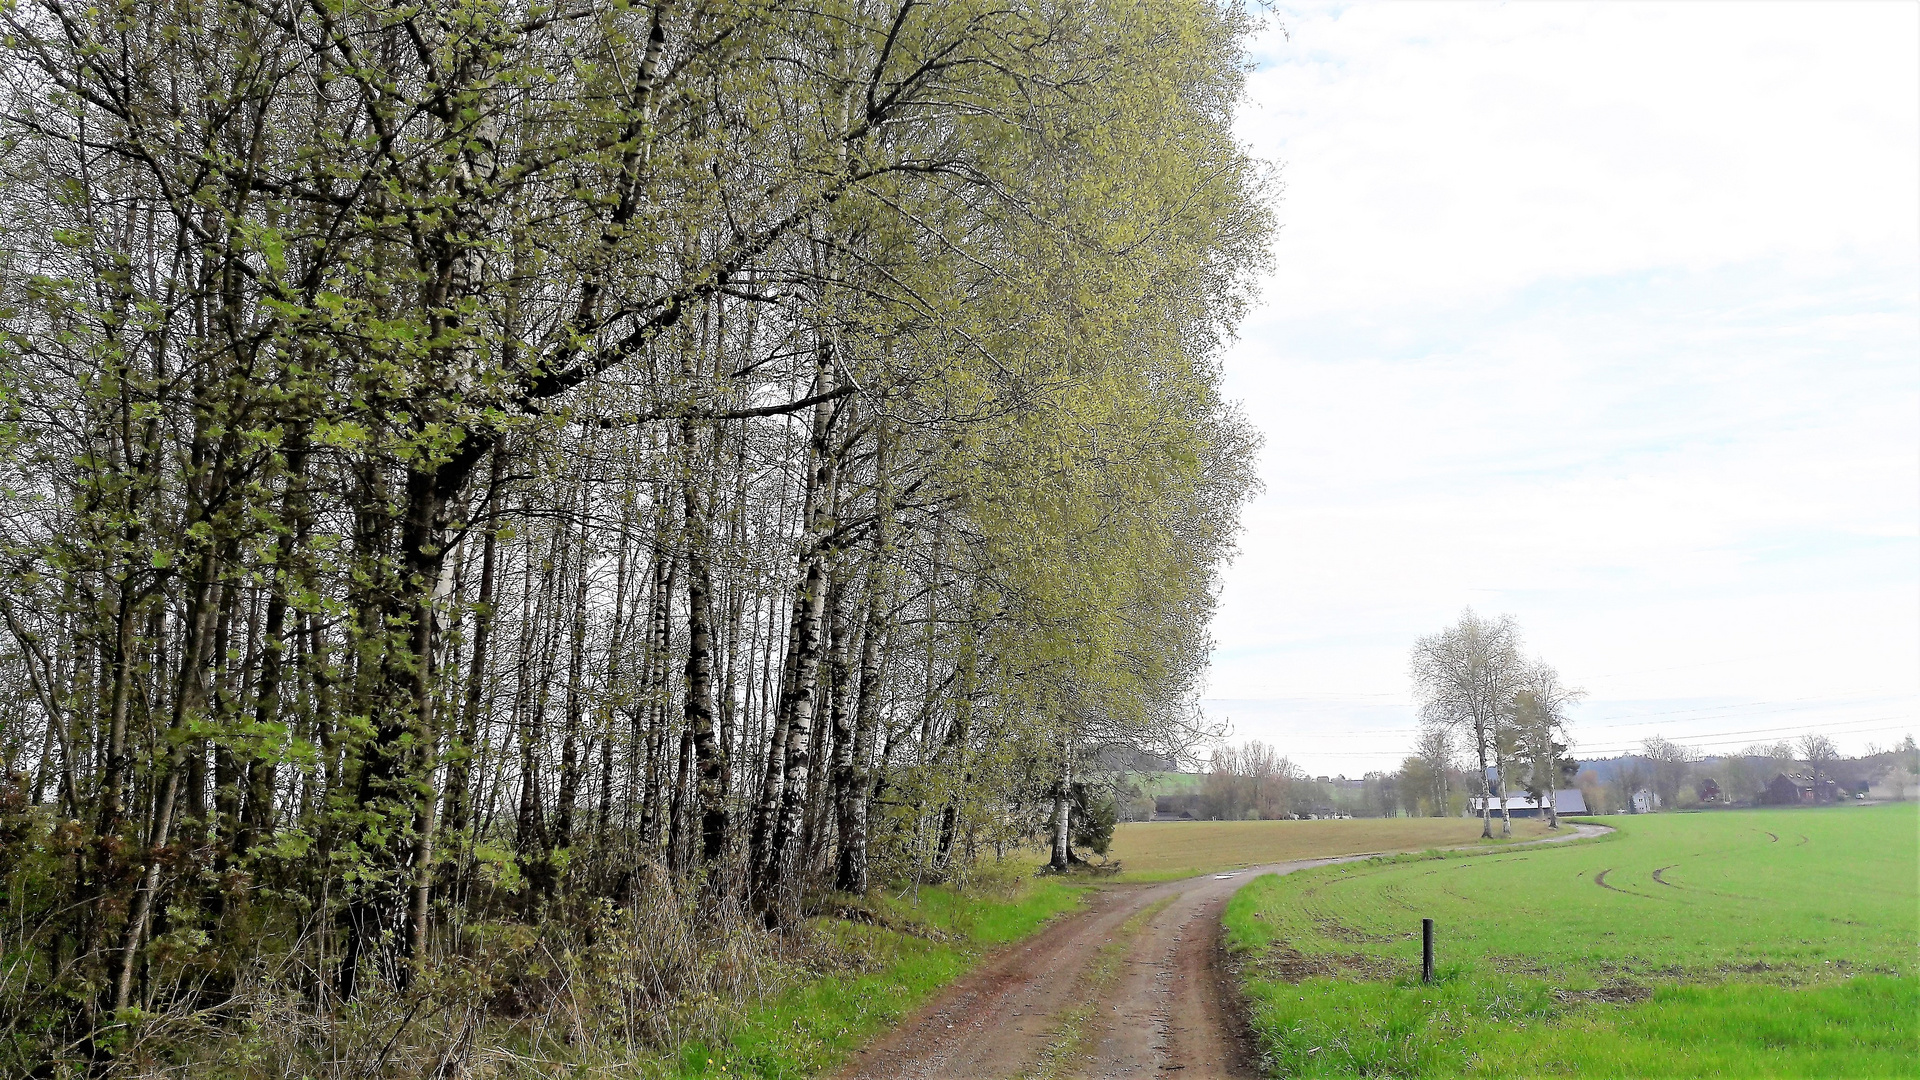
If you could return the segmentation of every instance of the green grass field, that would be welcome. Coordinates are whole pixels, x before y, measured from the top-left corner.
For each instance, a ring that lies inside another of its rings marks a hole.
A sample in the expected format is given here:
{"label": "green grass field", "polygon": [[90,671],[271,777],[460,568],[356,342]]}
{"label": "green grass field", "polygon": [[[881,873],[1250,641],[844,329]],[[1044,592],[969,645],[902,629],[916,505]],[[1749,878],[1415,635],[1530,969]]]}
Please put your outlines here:
{"label": "green grass field", "polygon": [[[1393,818],[1313,821],[1183,821],[1130,823],[1117,826],[1107,859],[1121,863],[1120,881],[1153,881],[1173,879],[1269,863],[1370,852],[1406,852],[1479,843],[1481,824],[1477,818]],[[1517,818],[1513,823],[1514,841],[1532,840],[1548,834],[1543,821]]]}
{"label": "green grass field", "polygon": [[[1229,944],[1241,957],[1256,1028],[1275,1076],[1915,1076],[1920,1074],[1920,818],[1912,805],[1614,817],[1615,836],[1563,846],[1438,858],[1402,857],[1255,880],[1237,894],[1225,913]],[[1420,918],[1436,919],[1438,977],[1431,987],[1418,981]]]}

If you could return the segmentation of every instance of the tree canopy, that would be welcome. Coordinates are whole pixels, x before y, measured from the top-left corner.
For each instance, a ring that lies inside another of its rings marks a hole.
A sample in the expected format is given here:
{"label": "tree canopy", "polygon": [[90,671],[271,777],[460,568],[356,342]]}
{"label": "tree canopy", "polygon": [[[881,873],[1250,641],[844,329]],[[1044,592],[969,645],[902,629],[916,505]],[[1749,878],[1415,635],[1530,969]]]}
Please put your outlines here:
{"label": "tree canopy", "polygon": [[1218,361],[1266,255],[1265,175],[1231,136],[1248,20],[1231,4],[890,2],[229,0],[21,2],[6,8],[0,113],[0,607],[9,631],[1,711],[10,920],[42,928],[0,991],[62,1051],[107,1061],[138,1039],[143,1015],[219,1001],[264,940],[302,953],[316,1002],[408,985],[484,921],[542,927],[599,903],[634,909],[664,889],[783,928],[827,890],[865,891],[875,879],[961,877],[977,845],[1032,833],[1067,811],[1075,758],[1119,744],[1175,752],[1190,744],[1215,585],[1253,481],[1253,433],[1219,388]]}

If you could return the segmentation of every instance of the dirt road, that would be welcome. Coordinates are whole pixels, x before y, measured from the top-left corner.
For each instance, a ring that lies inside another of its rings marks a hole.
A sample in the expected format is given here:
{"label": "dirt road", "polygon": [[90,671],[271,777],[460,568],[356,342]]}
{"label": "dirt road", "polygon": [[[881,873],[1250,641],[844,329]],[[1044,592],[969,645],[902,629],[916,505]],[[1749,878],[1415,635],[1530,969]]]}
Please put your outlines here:
{"label": "dirt road", "polygon": [[[1221,943],[1221,912],[1231,894],[1255,876],[1366,858],[1374,852],[1284,863],[1151,885],[1114,885],[1100,889],[1085,907],[1054,922],[1036,936],[999,952],[892,1032],[862,1050],[837,1074],[846,1080],[1047,1077],[1125,1078],[1174,1074],[1184,1078],[1258,1076],[1257,1055],[1248,1035]],[[1605,828],[1576,825],[1572,831],[1534,844],[1601,834]]]}

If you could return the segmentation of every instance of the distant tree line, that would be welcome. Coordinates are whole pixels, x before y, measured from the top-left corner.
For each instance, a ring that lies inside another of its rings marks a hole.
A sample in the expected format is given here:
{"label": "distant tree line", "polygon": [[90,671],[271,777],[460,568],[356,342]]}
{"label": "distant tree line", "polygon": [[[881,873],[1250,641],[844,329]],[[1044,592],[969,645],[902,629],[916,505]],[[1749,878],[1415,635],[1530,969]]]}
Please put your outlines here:
{"label": "distant tree line", "polygon": [[[1274,747],[1258,739],[1239,744],[1219,743],[1209,752],[1199,773],[1180,774],[1181,793],[1156,795],[1149,792],[1172,786],[1152,775],[1112,774],[1106,780],[1121,820],[1146,821],[1164,806],[1175,815],[1208,820],[1275,820],[1329,817],[1451,816],[1464,812],[1470,774],[1444,762],[1445,784],[1436,784],[1424,758],[1410,757],[1396,772],[1370,771],[1357,778],[1311,775]],[[1434,797],[1442,789],[1451,796]]]}
{"label": "distant tree line", "polygon": [[675,895],[701,918],[789,929],[827,893],[861,895],[877,881],[954,879],[981,846],[1043,834],[1066,865],[1078,761],[1113,746],[1177,753],[1191,743],[1215,580],[1252,482],[1252,433],[1219,391],[1217,363],[1264,253],[1263,177],[1230,135],[1247,17],[1224,4],[831,3],[190,0],[177,4],[20,2],[1,11],[0,298],[0,783],[1,1043],[110,1062],[162,1012],[214,1025],[260,956],[298,954],[296,991],[322,1011],[369,993],[402,993],[488,925],[578,925]]}
{"label": "distant tree line", "polygon": [[1865,753],[1851,758],[1841,753],[1829,735],[1813,731],[1793,740],[1754,744],[1732,753],[1710,754],[1656,735],[1645,740],[1638,753],[1584,764],[1576,779],[1590,808],[1596,812],[1631,811],[1635,793],[1645,791],[1656,798],[1660,808],[1764,805],[1807,802],[1822,803],[1868,797],[1902,800],[1920,795],[1920,751],[1910,735],[1891,749],[1869,746]]}

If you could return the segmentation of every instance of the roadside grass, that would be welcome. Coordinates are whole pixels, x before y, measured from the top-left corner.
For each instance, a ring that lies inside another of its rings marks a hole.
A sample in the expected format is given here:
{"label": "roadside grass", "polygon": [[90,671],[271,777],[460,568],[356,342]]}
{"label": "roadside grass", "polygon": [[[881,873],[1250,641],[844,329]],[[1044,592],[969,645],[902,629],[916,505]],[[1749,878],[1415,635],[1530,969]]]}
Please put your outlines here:
{"label": "roadside grass", "polygon": [[[1429,859],[1383,859],[1255,880],[1233,897],[1224,916],[1229,946],[1239,956],[1256,1030],[1274,1076],[1920,1076],[1920,815],[1910,806],[1673,814],[1605,819],[1618,833],[1595,843]],[[1418,981],[1420,918],[1435,918],[1439,970],[1432,986]]]}
{"label": "roadside grass", "polygon": [[783,992],[741,1010],[725,1045],[687,1044],[674,1058],[655,1063],[652,1076],[798,1078],[824,1074],[874,1036],[901,1021],[937,991],[969,970],[988,950],[1031,934],[1051,918],[1080,904],[1087,886],[1077,881],[1031,877],[1029,865],[1008,860],[1002,873],[985,876],[966,891],[928,886],[899,895],[877,891],[867,904],[876,922],[823,917],[812,925],[838,962],[799,975]]}
{"label": "roadside grass", "polygon": [[[1117,826],[1106,862],[1121,864],[1116,880],[1128,882],[1163,881],[1272,863],[1368,852],[1407,852],[1480,843],[1480,820],[1456,818],[1394,818],[1309,821],[1193,821],[1125,823]],[[1514,819],[1512,841],[1487,841],[1488,847],[1549,836],[1544,822],[1536,819]]]}

